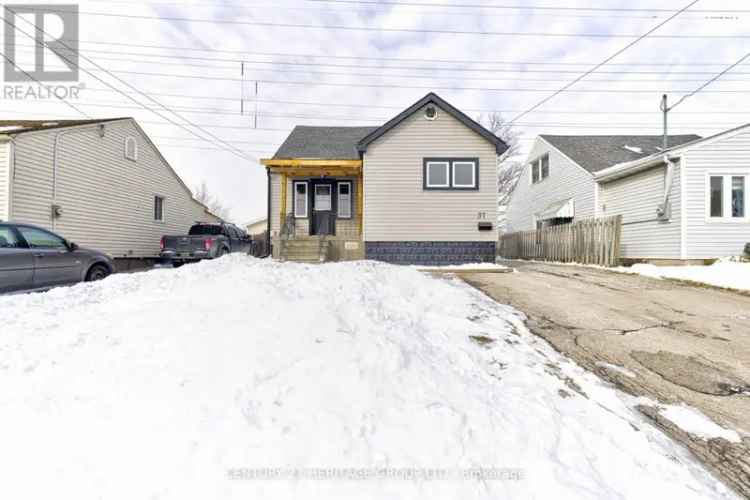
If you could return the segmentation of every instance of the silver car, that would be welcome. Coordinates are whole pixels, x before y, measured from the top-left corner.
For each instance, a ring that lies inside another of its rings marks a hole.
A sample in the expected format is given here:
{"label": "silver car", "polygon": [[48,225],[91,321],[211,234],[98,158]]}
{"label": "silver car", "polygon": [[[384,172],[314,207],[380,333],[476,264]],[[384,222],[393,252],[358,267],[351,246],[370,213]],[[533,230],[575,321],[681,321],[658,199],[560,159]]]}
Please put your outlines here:
{"label": "silver car", "polygon": [[40,227],[29,224],[4,222],[0,221],[0,293],[14,292],[24,290],[28,291],[43,290],[62,285],[69,285],[84,281],[94,281],[103,279],[114,271],[114,261],[103,252],[81,248],[58,235]]}

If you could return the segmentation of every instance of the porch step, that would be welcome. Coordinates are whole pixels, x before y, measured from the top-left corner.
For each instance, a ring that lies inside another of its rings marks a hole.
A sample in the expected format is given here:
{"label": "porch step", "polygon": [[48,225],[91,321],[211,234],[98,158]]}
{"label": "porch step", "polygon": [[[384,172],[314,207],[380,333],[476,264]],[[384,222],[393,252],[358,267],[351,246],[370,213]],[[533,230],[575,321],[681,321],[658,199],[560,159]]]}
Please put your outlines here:
{"label": "porch step", "polygon": [[312,236],[300,237],[290,240],[281,240],[280,257],[282,261],[304,262],[311,263],[319,263],[325,261],[328,253],[328,243],[325,238]]}

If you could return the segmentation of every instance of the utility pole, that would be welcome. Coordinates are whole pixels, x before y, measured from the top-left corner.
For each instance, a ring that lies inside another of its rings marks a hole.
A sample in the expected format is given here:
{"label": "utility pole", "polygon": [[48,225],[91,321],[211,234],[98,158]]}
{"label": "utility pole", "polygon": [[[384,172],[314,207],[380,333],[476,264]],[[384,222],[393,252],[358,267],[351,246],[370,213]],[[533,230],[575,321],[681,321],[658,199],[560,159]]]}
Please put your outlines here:
{"label": "utility pole", "polygon": [[661,101],[660,108],[663,113],[663,144],[662,146],[663,150],[668,149],[668,114],[671,109],[668,105],[668,95],[664,94]]}
{"label": "utility pole", "polygon": [[258,82],[256,79],[255,84],[255,93],[254,98],[255,96],[254,111],[254,128],[257,129],[258,121]]}
{"label": "utility pole", "polygon": [[245,87],[245,83],[244,78],[245,74],[244,69],[244,61],[241,61],[241,104],[240,109],[241,115],[244,115],[244,107]]}

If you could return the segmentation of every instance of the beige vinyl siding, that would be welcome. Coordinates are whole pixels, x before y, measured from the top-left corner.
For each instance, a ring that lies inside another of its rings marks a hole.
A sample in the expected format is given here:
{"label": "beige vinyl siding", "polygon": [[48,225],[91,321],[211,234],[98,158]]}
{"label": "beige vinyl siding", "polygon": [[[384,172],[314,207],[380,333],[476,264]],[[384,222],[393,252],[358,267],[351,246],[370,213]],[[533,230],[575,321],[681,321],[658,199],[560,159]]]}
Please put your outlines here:
{"label": "beige vinyl siding", "polygon": [[[507,209],[507,232],[535,230],[535,215],[554,203],[570,199],[574,199],[575,220],[595,217],[595,183],[591,174],[565,156],[558,150],[541,138],[537,137],[515,190],[512,194]],[[530,163],[544,154],[549,154],[549,177],[532,185]]]}
{"label": "beige vinyl siding", "polygon": [[10,188],[10,154],[11,142],[0,140],[0,220],[6,220],[9,218]]}
{"label": "beige vinyl siding", "polygon": [[676,166],[670,191],[671,217],[669,221],[657,221],[656,210],[663,200],[666,166],[662,165],[615,181],[600,184],[599,202],[600,206],[600,215],[604,217],[608,216],[623,215],[621,246],[621,257],[630,258],[681,259],[681,207],[680,166]]}
{"label": "beige vinyl siding", "polygon": [[[105,136],[100,137],[97,127],[79,127],[21,134],[16,137],[12,216],[15,221],[34,223],[51,229],[83,246],[99,249],[115,257],[145,257],[158,255],[160,237],[165,234],[184,234],[195,221],[215,220],[193,198],[189,191],[151,145],[131,120],[105,124]],[[59,132],[58,149],[57,195],[55,203],[63,208],[62,216],[53,222],[51,215],[52,195],[53,145]],[[124,143],[127,136],[135,137],[138,145],[138,159],[134,162],[124,157]],[[165,221],[154,221],[154,199],[156,195],[164,197]]]}
{"label": "beige vinyl siding", "polygon": [[[741,255],[745,244],[750,242],[750,223],[748,217],[743,221],[721,222],[707,220],[707,178],[709,174],[726,174],[747,175],[746,190],[750,189],[750,131],[745,130],[735,134],[730,134],[725,137],[699,144],[687,150],[684,154],[686,169],[686,259],[706,259]],[[750,199],[746,192],[746,201]],[[747,205],[746,212],[750,209]]]}
{"label": "beige vinyl siding", "polygon": [[[422,108],[369,146],[364,158],[364,240],[373,242],[408,241],[496,241],[497,231],[477,231],[478,213],[484,212],[484,220],[495,224],[497,220],[497,159],[495,146],[441,109],[434,121],[426,120]],[[423,161],[424,157],[477,157],[479,161],[479,191],[431,191],[423,189]]]}

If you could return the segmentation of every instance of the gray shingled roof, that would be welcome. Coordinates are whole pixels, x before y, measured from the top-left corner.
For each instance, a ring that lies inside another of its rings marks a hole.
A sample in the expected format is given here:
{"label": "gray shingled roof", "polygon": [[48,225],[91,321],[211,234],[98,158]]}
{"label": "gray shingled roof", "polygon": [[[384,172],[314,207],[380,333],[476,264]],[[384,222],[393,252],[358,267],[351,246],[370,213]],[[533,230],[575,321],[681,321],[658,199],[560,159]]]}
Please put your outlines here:
{"label": "gray shingled roof", "polygon": [[[575,136],[541,135],[541,137],[589,172],[594,173],[617,164],[632,161],[655,154],[661,151],[663,136],[659,135],[587,135]],[[699,135],[671,135],[669,139],[669,147],[673,147],[700,139]]]}
{"label": "gray shingled roof", "polygon": [[359,141],[379,127],[340,127],[318,126],[296,126],[275,154],[273,159],[292,159],[296,158],[315,159],[359,160],[360,156],[357,147]]}

